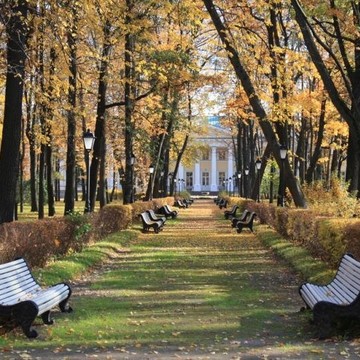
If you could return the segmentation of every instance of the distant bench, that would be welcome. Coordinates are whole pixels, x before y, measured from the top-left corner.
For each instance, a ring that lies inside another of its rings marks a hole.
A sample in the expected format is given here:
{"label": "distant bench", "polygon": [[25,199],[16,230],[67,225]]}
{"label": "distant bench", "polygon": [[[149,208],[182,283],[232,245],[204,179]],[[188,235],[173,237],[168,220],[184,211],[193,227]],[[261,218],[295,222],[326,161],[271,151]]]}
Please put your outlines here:
{"label": "distant bench", "polygon": [[150,214],[146,211],[139,214],[139,216],[141,219],[143,226],[143,230],[144,232],[148,232],[150,229],[152,227],[155,233],[159,233],[163,228],[164,224],[164,221],[160,219],[156,220],[152,220],[150,217]]}
{"label": "distant bench", "polygon": [[0,265],[0,317],[9,320],[15,320],[16,325],[20,325],[25,335],[29,338],[34,338],[38,335],[36,331],[30,327],[37,316],[40,316],[45,324],[53,324],[50,314],[51,309],[58,305],[62,312],[71,312],[72,310],[67,304],[71,294],[71,288],[65,283],[60,283],[44,289],[35,281],[26,262],[23,258],[6,263]]}
{"label": "distant bench", "polygon": [[360,319],[360,262],[356,260],[349,254],[345,254],[342,258],[335,276],[333,280],[328,284],[323,286],[310,283],[304,283],[299,288],[299,292],[308,309],[312,309],[314,322],[319,328],[319,337],[324,338],[328,337],[336,321],[343,319]]}

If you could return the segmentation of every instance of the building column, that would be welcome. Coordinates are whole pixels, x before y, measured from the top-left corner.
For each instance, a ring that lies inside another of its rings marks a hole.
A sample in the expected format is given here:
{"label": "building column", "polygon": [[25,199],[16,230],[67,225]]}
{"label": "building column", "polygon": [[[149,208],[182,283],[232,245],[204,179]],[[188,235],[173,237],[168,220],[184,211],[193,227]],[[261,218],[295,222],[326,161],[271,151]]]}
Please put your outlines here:
{"label": "building column", "polygon": [[216,146],[212,146],[211,161],[211,182],[210,191],[218,191],[217,178],[217,148]]}
{"label": "building column", "polygon": [[[232,178],[233,174],[233,152],[231,147],[229,147],[228,150],[228,161],[227,170],[228,178]],[[233,181],[231,181],[231,185],[229,190],[232,191],[233,191],[233,185],[234,187]]]}
{"label": "building column", "polygon": [[179,185],[178,185],[180,190],[182,191],[185,190],[186,186],[185,188],[185,182],[179,182],[179,179],[184,179],[185,181],[184,172],[184,167],[181,162],[179,165],[178,172],[178,181]]}
{"label": "building column", "polygon": [[194,173],[195,171],[194,178],[194,191],[201,191],[200,172],[200,163],[198,162],[195,163],[195,168]]}

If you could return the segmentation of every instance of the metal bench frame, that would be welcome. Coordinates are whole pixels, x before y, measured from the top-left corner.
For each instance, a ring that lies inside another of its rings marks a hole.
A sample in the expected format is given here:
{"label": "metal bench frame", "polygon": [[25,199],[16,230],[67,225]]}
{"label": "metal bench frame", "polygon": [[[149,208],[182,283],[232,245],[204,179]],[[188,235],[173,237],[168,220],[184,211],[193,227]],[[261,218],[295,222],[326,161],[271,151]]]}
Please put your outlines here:
{"label": "metal bench frame", "polygon": [[338,320],[354,318],[360,319],[360,262],[355,259],[351,254],[345,254],[341,260],[336,274],[333,280],[329,283],[325,285],[320,285],[309,283],[303,283],[299,288],[299,293],[306,305],[306,308],[313,310],[313,323],[319,327],[319,338],[327,338],[334,329],[334,325]]}
{"label": "metal bench frame", "polygon": [[230,210],[226,210],[224,211],[224,215],[225,219],[227,219],[232,218],[236,216],[236,213],[239,208],[239,206],[237,205],[233,205],[232,209]]}
{"label": "metal bench frame", "polygon": [[159,221],[159,220],[163,222],[163,225],[165,225],[166,219],[166,217],[155,213],[153,209],[149,209],[145,211],[149,214],[150,219],[153,221]]}
{"label": "metal bench frame", "polygon": [[150,229],[152,227],[155,233],[159,233],[162,230],[163,226],[163,221],[161,220],[151,220],[149,215],[146,211],[138,215],[141,218],[143,226],[143,230],[144,232],[148,232]]}
{"label": "metal bench frame", "polygon": [[241,231],[245,228],[247,228],[251,230],[252,233],[253,231],[253,226],[254,218],[257,216],[255,212],[251,212],[247,217],[248,218],[244,221],[242,221],[240,220],[236,222],[237,233],[241,233]]}
{"label": "metal bench frame", "polygon": [[29,338],[36,338],[38,335],[37,331],[31,328],[36,317],[40,316],[45,324],[49,325],[54,323],[50,315],[51,309],[58,305],[62,312],[71,312],[72,308],[68,306],[68,301],[71,295],[71,289],[69,285],[65,283],[59,283],[47,288],[41,288],[32,275],[28,265],[22,257],[13,261],[6,263],[0,265],[0,317],[9,320],[15,320],[15,325],[20,325],[25,335]]}
{"label": "metal bench frame", "polygon": [[250,211],[246,209],[245,209],[241,215],[240,217],[235,217],[231,219],[231,225],[234,229],[235,228],[238,221],[240,221],[245,222],[248,216],[249,214],[250,216]]}
{"label": "metal bench frame", "polygon": [[177,217],[178,213],[176,210],[172,210],[168,205],[163,205],[165,206],[160,207],[158,211],[157,210],[157,214],[165,215],[166,218],[171,218],[173,219]]}

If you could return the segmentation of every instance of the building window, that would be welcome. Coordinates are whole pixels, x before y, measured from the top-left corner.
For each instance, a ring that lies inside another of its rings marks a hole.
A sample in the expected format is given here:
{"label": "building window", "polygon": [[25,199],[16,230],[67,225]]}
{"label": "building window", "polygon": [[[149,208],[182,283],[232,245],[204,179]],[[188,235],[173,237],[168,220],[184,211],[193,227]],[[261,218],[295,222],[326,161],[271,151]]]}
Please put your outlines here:
{"label": "building window", "polygon": [[193,172],[186,172],[186,187],[193,187]]}
{"label": "building window", "polygon": [[202,152],[202,160],[209,160],[210,156],[209,149],[203,149]]}
{"label": "building window", "polygon": [[218,182],[219,180],[218,184],[219,186],[223,186],[224,185],[225,177],[225,172],[219,172],[219,176],[218,180],[219,178]]}
{"label": "building window", "polygon": [[205,186],[209,186],[209,172],[203,172],[202,175],[202,185]]}
{"label": "building window", "polygon": [[222,161],[225,160],[226,160],[226,156],[227,152],[226,149],[218,149],[218,160]]}

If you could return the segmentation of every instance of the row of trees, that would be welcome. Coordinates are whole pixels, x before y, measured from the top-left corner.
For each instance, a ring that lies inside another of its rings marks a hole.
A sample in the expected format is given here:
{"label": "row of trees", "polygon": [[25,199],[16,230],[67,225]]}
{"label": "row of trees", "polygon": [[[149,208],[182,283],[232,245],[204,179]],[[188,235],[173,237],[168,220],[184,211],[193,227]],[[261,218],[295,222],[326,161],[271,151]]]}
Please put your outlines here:
{"label": "row of trees", "polygon": [[[246,1],[224,0],[182,1],[88,0],[83,2],[60,0],[2,1],[0,39],[5,57],[1,57],[3,100],[3,124],[0,158],[0,222],[13,221],[15,204],[21,191],[24,169],[29,168],[34,205],[38,207],[39,217],[43,217],[46,188],[50,216],[54,214],[54,175],[62,162],[66,164],[65,214],[74,210],[76,173],[84,173],[82,135],[87,128],[94,129],[96,139],[90,167],[90,205],[93,210],[97,195],[101,206],[106,204],[106,175],[110,160],[116,170],[121,174],[124,203],[134,201],[134,172],[146,183],[148,166],[153,163],[155,171],[148,185],[148,195],[166,191],[170,162],[174,159],[176,173],[181,159],[186,162],[196,161],[195,148],[188,145],[192,134],[201,131],[201,127],[195,120],[212,101],[207,97],[209,88],[221,94],[224,125],[233,130],[238,172],[247,167],[253,172],[256,157],[262,157],[262,173],[269,158],[280,163],[279,144],[285,145],[290,151],[284,167],[286,183],[297,206],[307,206],[294,170],[298,172],[301,181],[311,182],[316,176],[316,167],[323,159],[324,152],[331,155],[329,171],[338,173],[345,158],[347,162],[346,178],[350,183],[350,191],[358,193],[360,160],[358,53],[359,5],[353,1],[346,2],[331,0],[327,3],[308,0],[302,5],[298,0],[280,1],[272,0]],[[254,182],[253,198],[258,187]]]}

